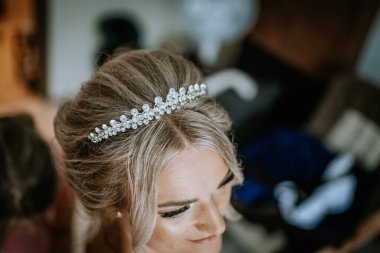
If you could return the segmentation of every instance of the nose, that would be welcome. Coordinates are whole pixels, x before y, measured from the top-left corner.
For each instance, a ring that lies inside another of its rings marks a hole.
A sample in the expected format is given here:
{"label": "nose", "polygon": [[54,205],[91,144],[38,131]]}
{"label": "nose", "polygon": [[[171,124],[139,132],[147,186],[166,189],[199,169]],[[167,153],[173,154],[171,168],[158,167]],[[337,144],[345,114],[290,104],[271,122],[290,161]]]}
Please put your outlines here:
{"label": "nose", "polygon": [[219,211],[217,205],[213,202],[215,201],[211,201],[211,203],[204,203],[201,208],[198,221],[196,225],[197,229],[203,232],[205,232],[212,235],[219,235],[223,233],[225,231],[226,227],[225,222],[223,216]]}

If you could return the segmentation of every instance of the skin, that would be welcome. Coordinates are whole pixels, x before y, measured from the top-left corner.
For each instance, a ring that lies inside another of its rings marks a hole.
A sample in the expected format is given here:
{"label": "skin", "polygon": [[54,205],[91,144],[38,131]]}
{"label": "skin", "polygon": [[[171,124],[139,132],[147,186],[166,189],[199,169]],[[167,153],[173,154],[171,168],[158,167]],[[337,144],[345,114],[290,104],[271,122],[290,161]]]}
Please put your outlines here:
{"label": "skin", "polygon": [[[209,149],[202,149],[189,145],[184,150],[179,153],[160,176],[158,187],[158,211],[156,225],[152,237],[146,245],[144,249],[146,253],[217,253],[221,251],[222,243],[222,234],[225,230],[225,222],[223,217],[230,200],[232,184],[231,172],[222,158],[216,152]],[[172,217],[163,217],[169,212],[181,210],[188,209]]]}

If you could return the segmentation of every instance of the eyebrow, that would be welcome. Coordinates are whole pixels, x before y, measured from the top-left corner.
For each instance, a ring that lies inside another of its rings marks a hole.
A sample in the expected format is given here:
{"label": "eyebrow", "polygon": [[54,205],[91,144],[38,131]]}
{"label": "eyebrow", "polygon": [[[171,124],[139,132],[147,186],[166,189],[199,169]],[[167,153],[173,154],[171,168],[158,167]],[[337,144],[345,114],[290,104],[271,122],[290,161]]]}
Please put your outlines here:
{"label": "eyebrow", "polygon": [[[196,198],[194,199],[187,200],[181,201],[171,201],[163,203],[158,205],[158,208],[168,207],[183,206],[197,202],[199,200]],[[218,189],[229,182],[233,179],[233,174],[231,170],[228,170],[225,176],[217,188]]]}
{"label": "eyebrow", "polygon": [[198,201],[198,199],[189,199],[191,200],[179,201],[171,201],[161,204],[158,205],[158,208],[173,206],[183,206],[194,203]]}

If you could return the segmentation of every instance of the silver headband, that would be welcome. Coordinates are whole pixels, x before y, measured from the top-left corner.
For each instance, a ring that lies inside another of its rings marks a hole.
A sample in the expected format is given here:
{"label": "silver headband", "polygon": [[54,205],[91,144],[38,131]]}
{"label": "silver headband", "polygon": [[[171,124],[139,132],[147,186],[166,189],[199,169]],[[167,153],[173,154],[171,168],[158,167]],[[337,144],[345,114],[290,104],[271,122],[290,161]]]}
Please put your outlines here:
{"label": "silver headband", "polygon": [[147,104],[142,105],[142,111],[138,111],[135,107],[130,110],[132,117],[130,118],[124,115],[119,116],[119,121],[113,119],[109,121],[109,125],[103,123],[101,127],[96,127],[94,132],[92,132],[87,136],[93,143],[97,143],[119,133],[124,132],[128,129],[136,129],[140,126],[149,124],[152,120],[158,119],[165,114],[169,114],[173,111],[179,109],[186,104],[191,102],[206,94],[207,87],[204,83],[200,84],[189,85],[188,88],[181,87],[178,92],[173,88],[169,89],[165,103],[161,97],[156,97],[154,100],[154,105],[152,108]]}

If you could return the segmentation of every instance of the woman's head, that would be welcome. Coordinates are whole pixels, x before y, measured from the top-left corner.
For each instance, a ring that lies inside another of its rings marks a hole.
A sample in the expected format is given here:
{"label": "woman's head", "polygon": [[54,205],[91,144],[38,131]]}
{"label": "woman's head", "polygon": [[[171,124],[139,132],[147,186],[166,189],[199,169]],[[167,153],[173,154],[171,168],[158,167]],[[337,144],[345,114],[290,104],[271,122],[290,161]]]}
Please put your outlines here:
{"label": "woman's head", "polygon": [[103,65],[82,88],[74,100],[63,105],[58,112],[55,123],[56,135],[65,153],[67,171],[71,182],[88,211],[95,216],[113,214],[119,211],[125,214],[131,226],[134,246],[138,248],[147,244],[159,225],[158,219],[162,218],[158,213],[162,211],[159,207],[163,181],[165,185],[176,182],[162,180],[164,173],[177,165],[176,159],[184,154],[191,155],[193,150],[198,155],[211,153],[225,164],[218,170],[222,177],[216,179],[221,181],[226,174],[226,167],[234,174],[237,182],[241,180],[240,168],[236,160],[234,148],[227,136],[232,125],[224,110],[207,97],[202,97],[195,101],[184,105],[184,107],[136,129],[130,129],[97,143],[92,143],[88,138],[89,133],[95,128],[122,115],[130,116],[130,108],[140,108],[144,104],[153,105],[155,96],[165,97],[171,87],[177,90],[190,84],[199,83],[202,77],[199,71],[192,64],[181,57],[164,51],[136,51],[120,54]]}
{"label": "woman's head", "polygon": [[55,197],[57,182],[57,174],[50,152],[49,147],[42,141],[35,128],[31,117],[24,115],[18,116],[0,118],[0,215],[0,219],[27,218],[45,211],[52,203]]}

